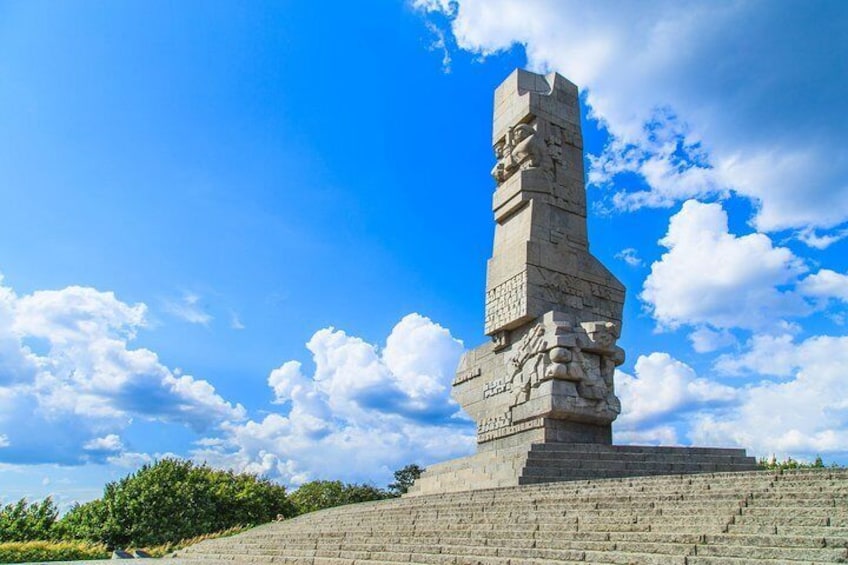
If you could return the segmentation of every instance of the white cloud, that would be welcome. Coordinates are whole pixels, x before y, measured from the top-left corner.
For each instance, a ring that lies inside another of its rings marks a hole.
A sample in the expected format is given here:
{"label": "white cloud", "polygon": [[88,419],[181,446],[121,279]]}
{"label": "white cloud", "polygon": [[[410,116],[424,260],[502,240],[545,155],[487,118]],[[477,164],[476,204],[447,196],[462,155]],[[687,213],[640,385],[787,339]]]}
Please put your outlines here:
{"label": "white cloud", "polygon": [[180,300],[166,300],[164,306],[166,311],[180,319],[193,324],[207,325],[213,320],[213,316],[206,311],[200,303],[201,297],[195,293],[185,292]]}
{"label": "white cloud", "polygon": [[0,434],[0,448],[6,447],[10,445],[10,442],[7,435],[3,434]]}
{"label": "white cloud", "polygon": [[722,373],[749,377],[733,387],[698,376],[692,368],[664,353],[641,356],[636,363],[636,377],[617,372],[617,387],[624,411],[615,424],[615,442],[638,443],[687,444],[705,446],[737,446],[747,448],[750,454],[760,457],[775,455],[779,458],[811,459],[818,455],[832,458],[845,456],[848,452],[848,384],[843,375],[848,364],[848,337],[817,336],[797,343],[789,335],[777,337],[759,336],[750,341],[747,352],[736,357],[725,356],[716,368]]}
{"label": "white cloud", "polygon": [[411,462],[425,464],[467,454],[472,451],[475,444],[473,426],[458,414],[459,407],[449,398],[450,384],[463,347],[447,330],[418,314],[409,314],[393,328],[383,349],[334,328],[318,330],[307,344],[315,367],[313,375],[305,375],[301,362],[289,361],[272,371],[268,380],[278,404],[290,407],[287,414],[270,414],[260,421],[228,425],[225,437],[200,443],[193,456],[217,465],[264,472],[296,484],[314,478],[338,478],[350,481],[372,480],[376,474],[388,479],[392,471]]}
{"label": "white cloud", "polygon": [[625,248],[615,255],[615,258],[624,261],[628,265],[632,267],[639,267],[643,265],[643,261],[638,255],[637,249],[631,248]]}
{"label": "white cloud", "polygon": [[796,233],[795,237],[807,245],[816,249],[822,250],[827,248],[831,245],[843,239],[848,236],[848,229],[839,230],[831,234],[819,235],[815,229],[807,228]]}
{"label": "white cloud", "polygon": [[799,291],[808,296],[816,298],[835,298],[844,302],[848,303],[848,274],[841,274],[828,269],[822,269],[816,273],[808,276],[800,283],[798,287]]}
{"label": "white cloud", "polygon": [[694,423],[691,438],[698,443],[730,442],[751,448],[760,456],[775,454],[781,459],[787,456],[812,458],[816,455],[848,454],[848,382],[845,378],[845,369],[848,365],[848,337],[816,336],[796,344],[791,336],[770,337],[760,336],[753,339],[747,352],[737,358],[725,357],[718,366],[719,370],[736,374],[774,375],[787,380],[775,382],[767,380],[749,386],[745,389],[742,402],[731,410],[703,414]]}
{"label": "white cloud", "polygon": [[619,172],[636,172],[649,184],[649,192],[619,193],[615,201],[620,207],[667,206],[675,201],[733,191],[756,204],[754,224],[761,231],[810,228],[829,229],[848,220],[848,150],[843,142],[847,113],[848,85],[837,71],[848,58],[848,42],[834,41],[846,24],[846,7],[838,3],[787,9],[764,1],[723,3],[658,1],[634,3],[551,0],[415,0],[414,5],[425,11],[441,11],[448,19],[458,47],[484,55],[523,44],[531,68],[541,72],[554,68],[582,87],[594,116],[605,124],[615,140],[595,163],[589,178],[600,183]]}
{"label": "white cloud", "polygon": [[738,237],[728,232],[727,215],[719,204],[707,204],[689,200],[670,220],[668,232],[659,243],[669,250],[653,264],[640,296],[661,326],[675,328],[684,325],[708,325],[718,329],[727,328],[762,329],[773,325],[784,318],[808,313],[811,307],[796,293],[781,287],[795,283],[807,267],[787,248],[775,247],[766,235],[757,232]]}
{"label": "white cloud", "polygon": [[619,429],[618,424],[614,424],[614,444],[647,445],[662,445],[669,446],[680,445],[680,440],[676,429],[670,425],[660,425],[655,427],[635,429]]}
{"label": "white cloud", "polygon": [[[679,419],[689,412],[711,405],[727,403],[735,400],[738,392],[733,388],[705,379],[699,378],[691,367],[673,358],[668,353],[654,353],[638,358],[635,365],[635,377],[620,371],[616,372],[616,389],[622,403],[623,411],[616,423],[625,432],[632,433],[654,428],[664,421],[672,418]],[[662,434],[669,435],[667,428]],[[664,426],[659,426],[658,430],[664,430]]]}
{"label": "white cloud", "polygon": [[734,344],[736,343],[736,339],[731,332],[725,330],[715,331],[707,327],[702,326],[689,334],[690,341],[694,350],[699,353],[709,353]]}
{"label": "white cloud", "polygon": [[120,452],[122,451],[124,447],[122,442],[117,434],[108,434],[108,435],[90,440],[83,445],[83,449],[87,451]]}
{"label": "white cloud", "polygon": [[[200,432],[207,431],[226,421],[240,421],[246,416],[243,407],[226,402],[208,382],[174,372],[160,363],[155,353],[145,348],[131,349],[130,342],[145,325],[146,308],[144,304],[129,305],[117,299],[113,293],[73,285],[61,290],[42,290],[18,297],[11,288],[0,285],[0,422],[0,431],[10,444],[2,453],[3,460],[22,463],[54,462],[65,464],[78,464],[116,454],[122,447],[117,433],[128,426],[133,418],[186,425]],[[27,346],[34,339],[37,352]]]}

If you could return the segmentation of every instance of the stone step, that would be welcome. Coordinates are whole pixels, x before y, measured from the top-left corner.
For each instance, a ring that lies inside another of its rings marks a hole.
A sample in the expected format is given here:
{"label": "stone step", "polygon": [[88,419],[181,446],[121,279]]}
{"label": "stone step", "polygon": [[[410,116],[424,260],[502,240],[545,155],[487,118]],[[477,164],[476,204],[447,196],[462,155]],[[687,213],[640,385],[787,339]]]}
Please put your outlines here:
{"label": "stone step", "polygon": [[[783,559],[767,559],[754,556],[746,558],[739,558],[720,556],[688,556],[686,559],[686,565],[786,565],[799,562]],[[815,565],[817,562],[804,561],[803,563]]]}
{"label": "stone step", "polygon": [[726,533],[739,534],[769,535],[790,536],[813,536],[826,538],[829,537],[848,537],[848,528],[824,526],[792,526],[768,524],[729,524]]}
{"label": "stone step", "polygon": [[845,548],[824,548],[773,546],[749,546],[734,544],[706,544],[697,546],[696,555],[742,558],[750,558],[753,553],[760,559],[781,559],[799,561],[844,562],[848,555]]}
{"label": "stone step", "polygon": [[747,534],[709,534],[704,536],[702,543],[707,544],[717,544],[751,546],[788,547],[803,547],[820,548],[824,547],[841,548],[848,548],[848,538],[830,537],[799,536],[763,535]]}
{"label": "stone step", "polygon": [[848,474],[755,472],[738,474],[718,473],[581,481],[398,499],[330,509],[258,528],[233,537],[207,541],[181,552],[187,564],[203,565],[279,563],[290,565],[394,565],[398,563],[437,565],[546,565],[578,563],[631,564],[743,564],[848,562],[848,492],[844,481]]}

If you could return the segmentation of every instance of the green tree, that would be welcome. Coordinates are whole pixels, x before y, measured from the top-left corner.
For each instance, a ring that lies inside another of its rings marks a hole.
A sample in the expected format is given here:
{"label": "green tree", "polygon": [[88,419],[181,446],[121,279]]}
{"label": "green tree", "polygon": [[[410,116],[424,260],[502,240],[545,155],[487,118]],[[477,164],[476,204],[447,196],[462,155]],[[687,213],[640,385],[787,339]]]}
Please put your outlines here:
{"label": "green tree", "polygon": [[424,470],[416,464],[410,464],[394,472],[395,482],[388,485],[388,489],[391,494],[395,496],[399,496],[406,493],[416,479],[420,477]]}
{"label": "green tree", "polygon": [[289,497],[295,508],[297,513],[301,514],[331,507],[354,503],[384,499],[390,496],[386,491],[373,486],[362,484],[347,484],[337,481],[316,480],[304,484],[291,493]]}
{"label": "green tree", "polygon": [[119,481],[107,484],[101,500],[74,508],[62,521],[59,528],[67,534],[105,543],[110,547],[147,546],[162,544],[222,530],[238,525],[254,525],[270,521],[279,515],[292,516],[293,508],[286,495],[285,487],[256,476],[212,469],[205,465],[196,465],[189,461],[167,458],[145,467]]}
{"label": "green tree", "polygon": [[17,503],[9,504],[0,508],[0,542],[14,541],[19,542],[51,539],[53,527],[58,515],[58,510],[50,496],[39,502],[27,503],[25,498],[20,499]]}

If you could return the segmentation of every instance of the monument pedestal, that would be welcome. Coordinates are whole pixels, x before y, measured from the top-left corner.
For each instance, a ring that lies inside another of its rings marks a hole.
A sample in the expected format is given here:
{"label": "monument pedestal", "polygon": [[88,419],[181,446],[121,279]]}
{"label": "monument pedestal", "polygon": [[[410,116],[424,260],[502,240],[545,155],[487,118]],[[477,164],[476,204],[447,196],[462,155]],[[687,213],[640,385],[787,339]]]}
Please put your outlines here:
{"label": "monument pedestal", "polygon": [[553,482],[632,477],[744,471],[758,470],[756,459],[747,456],[744,449],[689,447],[625,446],[579,443],[544,443],[481,451],[474,455],[429,466],[405,496],[484,489]]}

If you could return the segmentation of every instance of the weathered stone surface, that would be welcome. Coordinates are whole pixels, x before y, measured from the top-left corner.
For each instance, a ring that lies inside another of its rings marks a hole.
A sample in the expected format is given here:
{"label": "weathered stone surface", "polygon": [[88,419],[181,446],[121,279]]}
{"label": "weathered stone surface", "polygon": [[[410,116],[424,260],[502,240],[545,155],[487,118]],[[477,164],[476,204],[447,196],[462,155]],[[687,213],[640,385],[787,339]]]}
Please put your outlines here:
{"label": "weathered stone surface", "polygon": [[497,185],[493,198],[495,225],[494,247],[487,274],[485,331],[494,341],[468,353],[461,362],[452,394],[477,423],[479,447],[483,450],[541,441],[611,443],[611,423],[621,410],[614,392],[613,368],[624,361],[624,352],[614,344],[619,336],[625,287],[588,252],[582,148],[577,87],[557,74],[543,76],[516,69],[495,92],[493,141],[497,162],[492,172]]}
{"label": "weathered stone surface", "polygon": [[[544,76],[517,69],[496,89],[493,120],[493,143],[497,162],[491,171],[496,183],[492,204],[495,222],[493,251],[487,267],[485,331],[492,341],[465,353],[458,368],[451,394],[477,424],[478,453],[474,456],[432,466],[417,481],[410,494],[499,487],[530,483],[608,477],[751,470],[756,462],[739,450],[721,450],[708,454],[698,449],[639,448],[635,450],[612,447],[612,424],[622,409],[613,383],[615,367],[624,362],[624,351],[615,344],[620,335],[625,288],[589,251],[581,133],[577,87],[556,73]],[[547,452],[547,460],[539,457],[541,447],[561,444],[562,449]],[[579,444],[603,447],[607,452],[580,448]]]}

